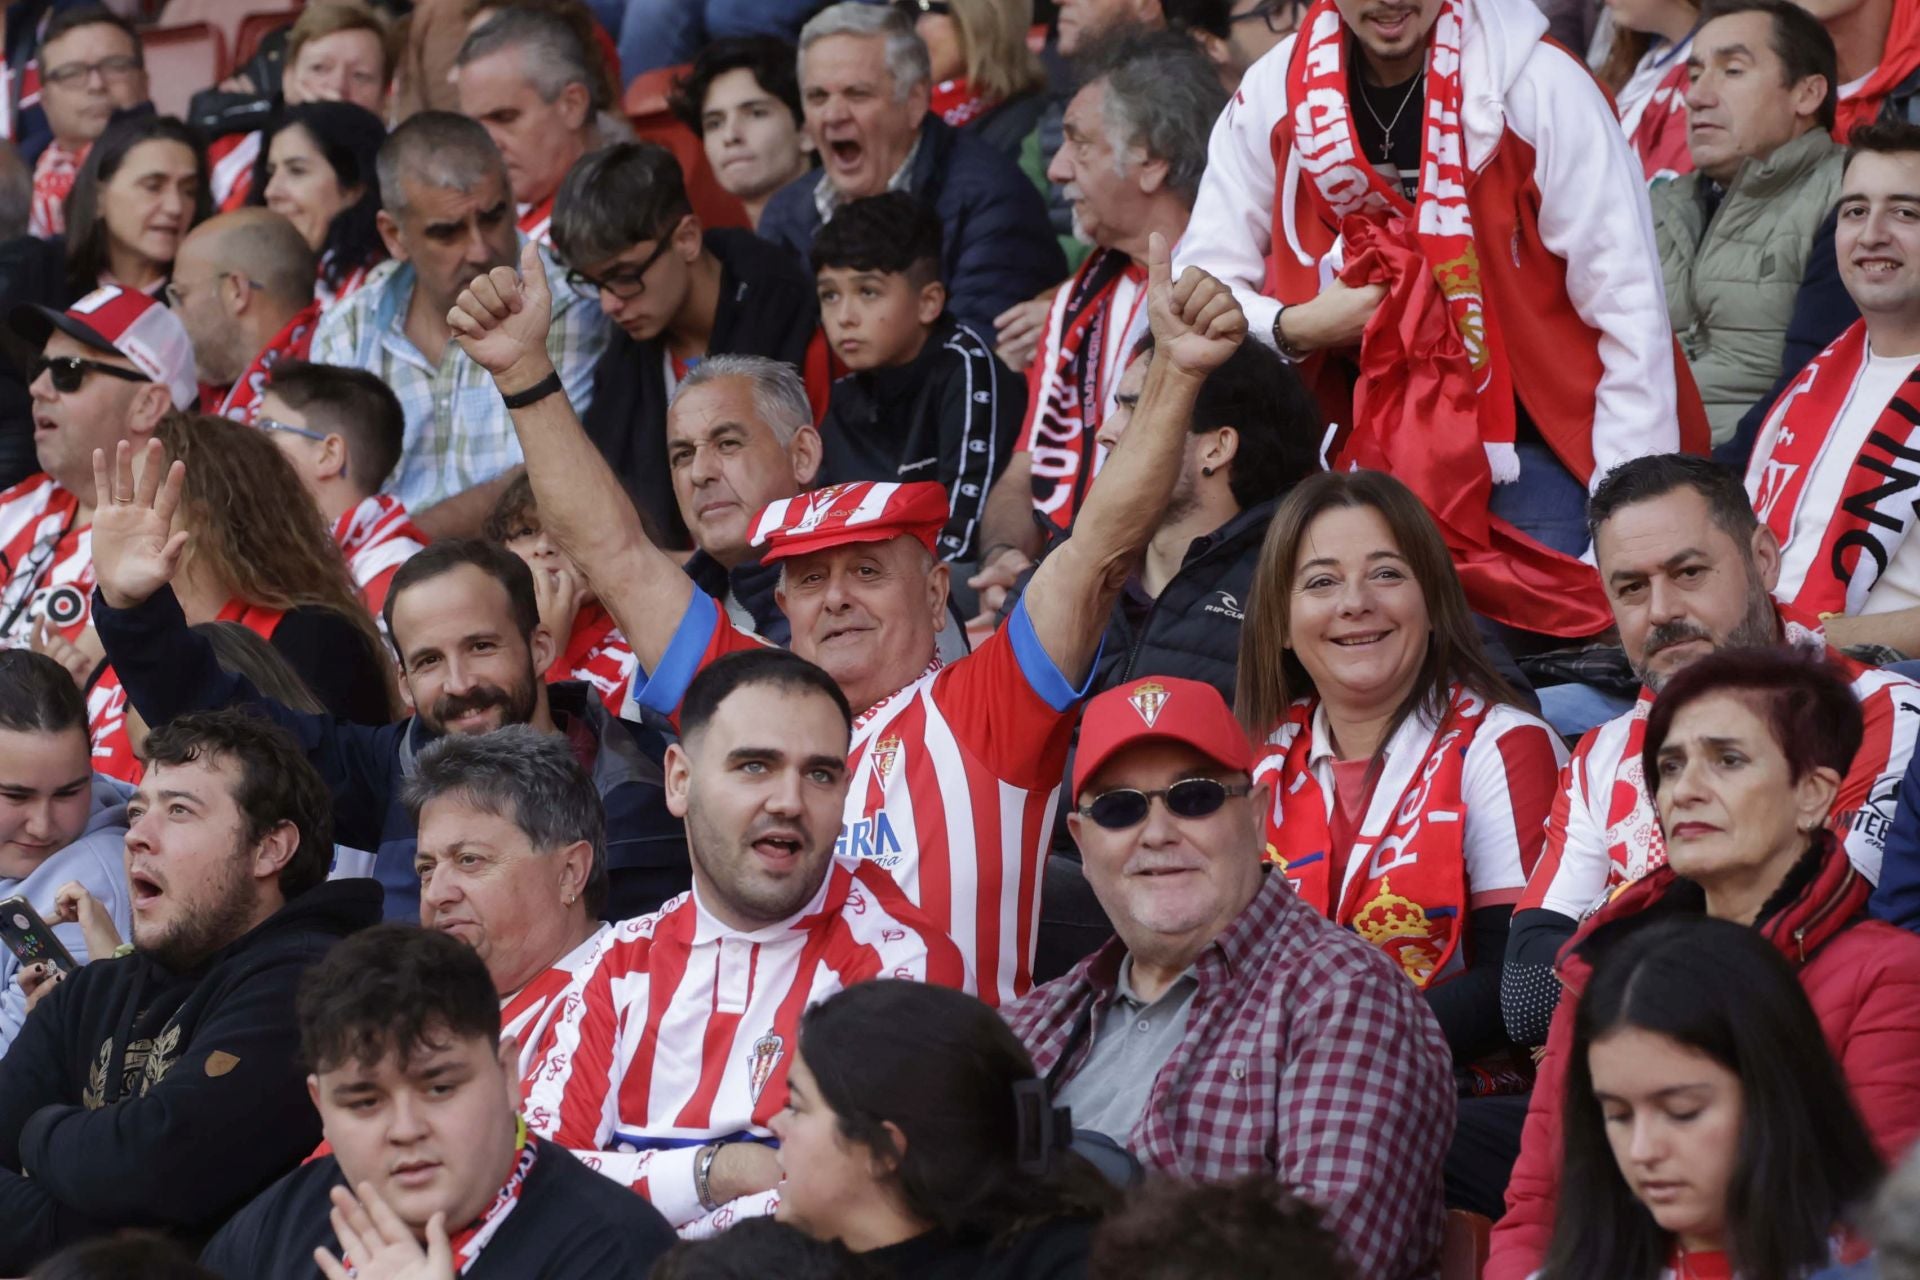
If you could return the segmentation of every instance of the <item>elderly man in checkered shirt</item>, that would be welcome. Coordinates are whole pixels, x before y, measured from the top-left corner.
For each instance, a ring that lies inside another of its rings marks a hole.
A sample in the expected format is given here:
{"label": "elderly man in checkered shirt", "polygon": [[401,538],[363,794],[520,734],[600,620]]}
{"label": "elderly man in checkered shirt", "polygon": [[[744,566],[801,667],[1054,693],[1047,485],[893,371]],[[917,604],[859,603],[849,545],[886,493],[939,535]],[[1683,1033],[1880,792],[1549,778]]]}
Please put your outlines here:
{"label": "elderly man in checkered shirt", "polygon": [[1103,693],[1086,706],[1072,784],[1076,806],[1068,819],[1090,882],[1119,936],[1068,973],[1002,1010],[1079,1128],[1104,1133],[1152,1169],[1206,1181],[1267,1172],[1317,1206],[1363,1280],[1423,1280],[1436,1275],[1443,1223],[1442,1164],[1453,1128],[1455,1087],[1447,1044],[1423,999],[1380,949],[1323,919],[1261,865],[1266,787],[1252,787],[1249,743],[1216,689],[1198,681],[1152,676]]}

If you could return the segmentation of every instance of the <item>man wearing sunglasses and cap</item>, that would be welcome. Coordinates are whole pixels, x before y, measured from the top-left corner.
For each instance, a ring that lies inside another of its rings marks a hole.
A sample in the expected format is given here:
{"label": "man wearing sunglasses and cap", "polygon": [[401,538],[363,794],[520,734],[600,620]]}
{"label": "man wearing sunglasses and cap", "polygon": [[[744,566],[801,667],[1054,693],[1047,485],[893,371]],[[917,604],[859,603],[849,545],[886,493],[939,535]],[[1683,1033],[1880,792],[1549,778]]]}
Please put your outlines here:
{"label": "man wearing sunglasses and cap", "polygon": [[1099,694],[1085,708],[1072,781],[1074,807],[1068,819],[1090,883],[1119,935],[1068,973],[1006,1008],[1003,1014],[1080,1128],[1105,1134],[1151,1169],[1213,1182],[1264,1173],[1318,1208],[1357,1271],[1371,1280],[1410,1280],[1436,1269],[1443,1220],[1442,1163],[1452,1129],[1455,1087],[1447,1043],[1419,992],[1378,948],[1319,916],[1262,865],[1269,787],[1251,785],[1253,755],[1247,735],[1211,684],[1152,675]]}
{"label": "man wearing sunglasses and cap", "polygon": [[0,647],[26,647],[40,619],[71,641],[87,629],[93,577],[90,548],[92,455],[97,448],[111,453],[122,439],[143,447],[168,412],[190,407],[197,395],[192,344],[180,320],[159,301],[140,292],[105,285],[61,312],[38,306],[15,307],[8,318],[14,335],[40,352],[27,367],[36,455],[42,471],[0,494]]}
{"label": "man wearing sunglasses and cap", "polygon": [[[942,667],[934,643],[947,608],[948,569],[931,551],[950,510],[940,485],[855,482],[772,502],[753,521],[751,542],[782,569],[778,600],[791,625],[792,650],[828,671],[856,711],[841,851],[879,862],[960,946],[987,1001],[1008,1001],[1030,987],[1041,871],[1077,700],[1084,692],[1110,608],[1169,500],[1197,390],[1245,336],[1239,310],[1218,282],[1198,271],[1173,282],[1166,241],[1155,235],[1149,253],[1149,306],[1158,352],[1127,432],[1069,538],[1041,565],[1007,623],[971,654]],[[630,695],[640,708],[671,716],[696,672],[722,655],[760,642],[735,627],[719,602],[697,591],[676,561],[653,544],[566,400],[546,353],[547,285],[527,254],[521,275],[498,268],[463,291],[448,322],[471,358],[491,371],[512,415],[548,532],[575,558],[651,676]]]}

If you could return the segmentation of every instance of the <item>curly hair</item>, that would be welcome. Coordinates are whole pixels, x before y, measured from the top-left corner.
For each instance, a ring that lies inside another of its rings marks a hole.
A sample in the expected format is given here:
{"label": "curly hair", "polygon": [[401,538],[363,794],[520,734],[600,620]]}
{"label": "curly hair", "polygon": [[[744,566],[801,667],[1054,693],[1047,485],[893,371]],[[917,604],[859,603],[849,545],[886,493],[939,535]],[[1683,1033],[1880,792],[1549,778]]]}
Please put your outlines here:
{"label": "curly hair", "polygon": [[390,668],[382,642],[328,528],[291,467],[264,433],[232,420],[202,414],[176,413],[164,418],[156,433],[170,459],[186,463],[182,505],[183,522],[193,535],[188,554],[203,563],[232,594],[254,605],[283,610],[305,607],[330,609],[349,620],[359,630],[381,669]]}

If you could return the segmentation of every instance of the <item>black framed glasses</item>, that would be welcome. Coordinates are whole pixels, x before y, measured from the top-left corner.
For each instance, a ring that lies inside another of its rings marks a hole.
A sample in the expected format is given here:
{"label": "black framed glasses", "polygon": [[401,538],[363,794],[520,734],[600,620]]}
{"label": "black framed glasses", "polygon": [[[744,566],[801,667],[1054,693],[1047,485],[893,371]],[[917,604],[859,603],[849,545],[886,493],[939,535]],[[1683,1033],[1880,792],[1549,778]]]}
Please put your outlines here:
{"label": "black framed glasses", "polygon": [[664,234],[653,252],[637,265],[619,268],[604,278],[598,279],[576,270],[569,270],[566,279],[572,289],[585,298],[596,299],[601,291],[609,292],[622,301],[628,301],[643,295],[646,288],[644,276],[672,245],[672,232]]}
{"label": "black framed glasses", "polygon": [[101,373],[129,381],[147,382],[152,380],[142,372],[79,357],[49,357],[42,355],[35,360],[29,382],[36,381],[43,372],[48,375],[55,390],[63,394],[71,394],[79,391],[89,373]]}
{"label": "black framed glasses", "polygon": [[67,63],[43,72],[41,78],[44,82],[66,87],[83,83],[96,72],[108,81],[123,79],[141,68],[143,64],[139,57],[131,55],[116,55],[93,62],[81,62]]}
{"label": "black framed glasses", "polygon": [[1129,829],[1142,823],[1148,815],[1152,801],[1158,797],[1175,817],[1190,819],[1204,818],[1218,812],[1229,798],[1249,794],[1251,784],[1229,784],[1213,778],[1197,777],[1180,780],[1165,788],[1146,791],[1135,789],[1117,789],[1105,792],[1080,806],[1078,812],[1103,828],[1116,831]]}
{"label": "black framed glasses", "polygon": [[1291,33],[1298,28],[1300,11],[1304,7],[1301,0],[1263,0],[1245,13],[1231,15],[1228,20],[1229,25],[1257,20],[1263,21],[1271,34],[1282,35]]}

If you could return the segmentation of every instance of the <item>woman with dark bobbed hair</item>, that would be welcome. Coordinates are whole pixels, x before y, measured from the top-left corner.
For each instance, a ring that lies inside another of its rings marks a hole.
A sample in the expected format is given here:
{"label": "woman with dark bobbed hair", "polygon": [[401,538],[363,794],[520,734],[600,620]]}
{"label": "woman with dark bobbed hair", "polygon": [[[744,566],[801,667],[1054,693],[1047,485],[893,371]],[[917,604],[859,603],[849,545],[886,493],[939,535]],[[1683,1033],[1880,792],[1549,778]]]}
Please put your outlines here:
{"label": "woman with dark bobbed hair", "polygon": [[886,1276],[926,1280],[971,1277],[995,1279],[1084,1276],[1092,1229],[1115,1195],[1090,1164],[1065,1149],[1071,1131],[1052,1107],[1024,1047],[995,1013],[975,998],[950,989],[900,980],[880,980],[849,986],[806,1012],[787,1077],[788,1105],[772,1120],[784,1177],[778,1216],[822,1240],[839,1240]]}
{"label": "woman with dark bobbed hair", "polygon": [[387,256],[375,219],[381,204],[375,161],[387,134],[383,121],[364,108],[346,101],[314,101],[292,106],[266,132],[252,184],[253,200],[289,219],[314,251],[320,263],[315,293],[323,311],[358,287],[369,269]]}
{"label": "woman with dark bobbed hair", "polygon": [[1740,1280],[1801,1280],[1836,1257],[1865,1251],[1838,1231],[1874,1188],[1883,1169],[1792,966],[1761,934],[1732,921],[1678,919],[1661,922],[1625,921],[1593,939],[1596,967],[1576,1018],[1566,1080],[1562,1174],[1567,1208],[1558,1218],[1543,1280],[1643,1280],[1736,1277]]}
{"label": "woman with dark bobbed hair", "polygon": [[1819,658],[1791,650],[1721,650],[1673,675],[1648,713],[1642,758],[1665,843],[1667,865],[1621,890],[1592,916],[1563,952],[1556,971],[1564,991],[1553,1020],[1507,1197],[1507,1212],[1495,1229],[1487,1280],[1519,1280],[1540,1269],[1560,1199],[1561,1110],[1573,1061],[1573,1037],[1596,958],[1616,923],[1666,917],[1697,922],[1704,916],[1749,928],[1777,950],[1798,977],[1874,1145],[1883,1158],[1897,1158],[1920,1134],[1920,1009],[1920,938],[1865,915],[1871,885],[1852,864],[1828,827],[1832,806],[1863,737],[1863,717],[1845,677]]}

